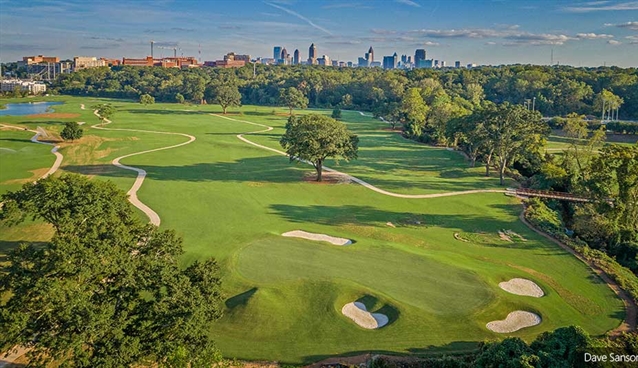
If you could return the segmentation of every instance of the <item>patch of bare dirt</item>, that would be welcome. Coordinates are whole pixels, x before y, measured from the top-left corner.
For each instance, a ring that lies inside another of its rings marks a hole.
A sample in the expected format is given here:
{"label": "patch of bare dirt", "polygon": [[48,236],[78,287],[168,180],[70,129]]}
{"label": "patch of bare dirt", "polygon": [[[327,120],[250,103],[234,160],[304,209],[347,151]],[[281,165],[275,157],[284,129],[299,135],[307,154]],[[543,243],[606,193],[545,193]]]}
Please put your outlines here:
{"label": "patch of bare dirt", "polygon": [[80,117],[82,115],[75,113],[45,113],[43,114],[37,114],[27,115],[27,118],[57,118],[68,119]]}
{"label": "patch of bare dirt", "polygon": [[313,172],[308,172],[303,176],[303,181],[310,183],[319,184],[347,184],[351,183],[351,179],[347,176],[339,173],[329,172],[323,172],[322,177],[322,181],[320,182],[316,181],[317,175]]}

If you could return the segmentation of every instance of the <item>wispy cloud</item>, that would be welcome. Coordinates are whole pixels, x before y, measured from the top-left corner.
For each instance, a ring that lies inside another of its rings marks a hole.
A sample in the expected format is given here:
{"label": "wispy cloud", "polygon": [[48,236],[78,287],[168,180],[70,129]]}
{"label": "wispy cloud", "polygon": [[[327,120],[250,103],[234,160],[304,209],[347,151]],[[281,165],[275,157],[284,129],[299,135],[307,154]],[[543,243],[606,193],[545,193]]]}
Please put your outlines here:
{"label": "wispy cloud", "polygon": [[628,29],[638,31],[638,21],[629,21],[631,22],[627,22],[618,24],[605,23],[604,25],[607,27],[615,27]]}
{"label": "wispy cloud", "polygon": [[575,38],[582,39],[592,40],[597,39],[609,39],[615,37],[612,35],[606,34],[586,33],[578,33]]}
{"label": "wispy cloud", "polygon": [[607,44],[614,45],[618,45],[623,44],[619,41],[615,40],[609,40],[608,39]]}
{"label": "wispy cloud", "polygon": [[322,6],[322,9],[342,9],[346,8],[365,9],[372,9],[372,7],[359,2],[352,2],[350,3],[344,2],[340,3],[338,3],[326,5]]}
{"label": "wispy cloud", "polygon": [[626,2],[614,4],[608,4],[610,2],[602,1],[600,2],[594,2],[586,3],[579,5],[563,7],[562,10],[567,12],[578,13],[582,13],[602,11],[617,11],[638,10],[638,1]]}
{"label": "wispy cloud", "polygon": [[633,35],[635,36],[627,36],[624,38],[629,40],[629,44],[635,45],[638,44],[638,35]]}
{"label": "wispy cloud", "polygon": [[535,46],[546,45],[562,45],[573,38],[565,35],[559,34],[543,34],[523,33],[519,34],[504,36],[504,39],[515,41],[508,43],[508,46],[521,45],[531,45]]}
{"label": "wispy cloud", "polygon": [[395,0],[396,3],[402,4],[414,7],[420,7],[422,6],[414,1],[408,0]]}
{"label": "wispy cloud", "polygon": [[264,3],[268,5],[278,9],[296,17],[304,21],[313,27],[329,35],[332,35],[332,33],[326,29],[316,24],[312,21],[304,16],[294,11],[273,3],[267,2]]}

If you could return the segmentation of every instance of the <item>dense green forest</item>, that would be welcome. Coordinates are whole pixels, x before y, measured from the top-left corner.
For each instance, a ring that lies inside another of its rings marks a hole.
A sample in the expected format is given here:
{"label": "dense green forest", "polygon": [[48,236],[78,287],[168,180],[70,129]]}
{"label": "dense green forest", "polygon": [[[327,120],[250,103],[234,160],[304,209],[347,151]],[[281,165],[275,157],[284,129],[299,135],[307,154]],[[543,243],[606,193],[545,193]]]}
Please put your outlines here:
{"label": "dense green forest", "polygon": [[520,65],[463,69],[440,69],[386,70],[378,68],[339,68],[312,66],[274,66],[256,65],[255,74],[252,65],[237,69],[199,68],[186,70],[144,67],[122,67],[85,69],[74,73],[61,75],[54,84],[54,88],[64,94],[128,98],[138,98],[143,94],[149,94],[158,101],[175,102],[179,94],[189,101],[213,100],[216,85],[236,85],[241,93],[243,104],[279,105],[280,89],[294,86],[306,95],[312,107],[358,109],[383,113],[399,102],[408,88],[420,88],[424,97],[440,104],[450,102],[458,109],[470,109],[484,99],[497,103],[528,104],[546,116],[563,116],[573,112],[601,117],[603,91],[613,96],[614,103],[620,103],[618,114],[620,119],[638,120],[638,68],[625,69],[612,67],[585,68]]}

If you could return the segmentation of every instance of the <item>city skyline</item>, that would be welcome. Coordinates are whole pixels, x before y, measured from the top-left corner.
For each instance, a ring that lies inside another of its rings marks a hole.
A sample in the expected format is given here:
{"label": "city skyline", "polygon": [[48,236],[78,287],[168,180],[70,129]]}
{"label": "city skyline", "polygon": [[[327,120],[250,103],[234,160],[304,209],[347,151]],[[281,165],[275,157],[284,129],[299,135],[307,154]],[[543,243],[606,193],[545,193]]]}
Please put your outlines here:
{"label": "city skyline", "polygon": [[[273,54],[273,47],[279,45],[291,52],[299,48],[302,60],[307,59],[308,44],[314,43],[318,49],[318,56],[327,55],[334,60],[356,62],[372,45],[376,61],[396,53],[414,56],[415,49],[426,49],[429,58],[453,62],[497,65],[502,64],[549,64],[552,57],[555,63],[579,66],[616,65],[624,67],[637,66],[638,59],[638,1],[589,1],[560,3],[541,1],[523,3],[500,1],[455,2],[398,0],[392,1],[344,1],[304,2],[291,0],[218,2],[174,1],[150,2],[146,1],[85,4],[75,0],[55,1],[34,1],[28,6],[0,0],[0,58],[2,62],[14,61],[31,54],[55,54],[67,59],[76,56],[95,56],[112,58],[144,57],[150,54],[150,40],[155,40],[157,56],[172,56],[175,46],[183,56],[194,56],[203,60],[215,60],[232,51],[257,57],[268,57]],[[57,23],[50,22],[57,19],[65,20]]]}

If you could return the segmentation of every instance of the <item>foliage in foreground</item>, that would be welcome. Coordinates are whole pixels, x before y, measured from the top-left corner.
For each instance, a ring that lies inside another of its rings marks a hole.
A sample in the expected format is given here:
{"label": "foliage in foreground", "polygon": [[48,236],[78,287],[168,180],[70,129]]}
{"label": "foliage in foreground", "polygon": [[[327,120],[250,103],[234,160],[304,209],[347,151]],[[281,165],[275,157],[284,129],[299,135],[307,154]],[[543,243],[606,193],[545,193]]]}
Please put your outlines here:
{"label": "foliage in foreground", "polygon": [[586,366],[591,367],[632,367],[635,363],[630,362],[609,364],[585,362],[585,353],[608,356],[612,353],[618,355],[634,355],[638,353],[638,333],[626,333],[616,338],[591,338],[581,327],[571,326],[540,334],[530,345],[519,338],[507,338],[499,342],[489,342],[483,343],[478,353],[458,356],[446,356],[435,358],[427,358],[416,361],[403,361],[396,359],[379,358],[372,361],[371,367],[376,368],[471,368],[565,368]]}
{"label": "foliage in foreground", "polygon": [[220,280],[215,259],[194,263],[185,269],[180,269],[178,260],[182,252],[182,240],[171,230],[160,231],[154,226],[140,222],[123,192],[110,182],[92,181],[77,175],[66,175],[59,178],[46,178],[3,196],[4,205],[0,217],[6,225],[18,224],[28,216],[43,220],[54,227],[55,233],[51,241],[42,246],[23,244],[9,254],[9,265],[0,277],[0,292],[10,292],[11,296],[5,305],[0,306],[0,352],[17,345],[33,347],[30,357],[31,365],[44,366],[52,361],[71,367],[117,367],[156,362],[161,366],[210,366],[219,356],[209,336],[211,323],[220,316]]}
{"label": "foliage in foreground", "polygon": [[573,239],[564,234],[561,220],[557,212],[547,207],[541,199],[537,198],[531,198],[526,202],[527,207],[525,213],[526,219],[535,226],[548,233],[574,250],[586,259],[602,269],[606,273],[619,284],[619,286],[630,294],[634,301],[638,302],[638,277],[628,269],[620,264],[613,258],[601,251],[592,249],[584,242],[577,239]]}

